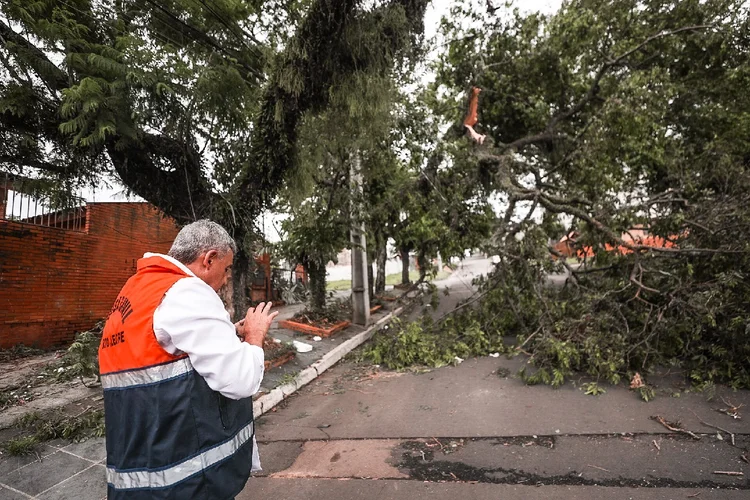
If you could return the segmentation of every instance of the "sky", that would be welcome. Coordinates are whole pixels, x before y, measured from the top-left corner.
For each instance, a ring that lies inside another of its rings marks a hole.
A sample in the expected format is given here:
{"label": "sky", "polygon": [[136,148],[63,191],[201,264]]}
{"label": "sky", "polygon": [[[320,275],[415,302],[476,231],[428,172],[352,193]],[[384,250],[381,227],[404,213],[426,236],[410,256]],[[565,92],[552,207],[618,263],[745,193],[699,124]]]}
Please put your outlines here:
{"label": "sky", "polygon": [[[441,17],[448,14],[451,6],[454,2],[453,0],[433,0],[426,11],[425,20],[425,33],[428,39],[436,34]],[[550,14],[558,10],[563,0],[518,0],[513,2],[513,5],[520,8],[522,12],[541,12]],[[486,11],[486,0],[472,0],[479,11]],[[506,0],[492,0],[493,5],[497,7],[503,4]]]}

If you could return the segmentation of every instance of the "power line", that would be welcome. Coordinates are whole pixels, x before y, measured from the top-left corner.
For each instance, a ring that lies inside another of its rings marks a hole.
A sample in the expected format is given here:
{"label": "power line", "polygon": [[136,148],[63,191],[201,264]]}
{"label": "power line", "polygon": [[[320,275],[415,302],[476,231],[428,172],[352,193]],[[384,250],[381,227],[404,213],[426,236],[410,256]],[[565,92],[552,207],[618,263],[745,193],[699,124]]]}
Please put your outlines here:
{"label": "power line", "polygon": [[[209,48],[220,51],[227,56],[235,60],[244,68],[258,79],[262,79],[264,74],[246,63],[239,60],[239,54],[222,46],[208,34],[182,20],[175,14],[153,0],[144,0],[173,21],[186,28],[198,36],[188,37],[189,40],[200,44],[205,48]],[[185,45],[185,41],[178,42],[164,33],[160,33],[155,30],[148,33],[152,36],[160,41],[170,43],[178,47]],[[83,11],[63,0],[59,0],[62,4],[95,22],[101,21],[90,13]],[[248,49],[254,51],[257,58],[262,55],[258,48],[249,45],[240,39]],[[156,15],[156,12],[152,12],[155,18],[162,22],[166,27],[173,28],[165,19]],[[237,35],[225,21],[218,19],[230,32],[233,36],[238,37]],[[115,28],[121,34],[128,34],[124,30]],[[180,34],[184,36],[184,32],[180,29]],[[213,12],[209,7],[208,10]],[[219,17],[214,13],[214,16]]]}
{"label": "power line", "polygon": [[202,5],[223,25],[242,43],[249,49],[253,50],[260,56],[262,54],[258,48],[254,46],[248,45],[246,41],[234,31],[235,27],[240,30],[241,34],[250,39],[257,45],[261,45],[260,41],[237,24],[230,25],[224,18],[220,16],[218,12],[211,7],[209,3],[205,2],[205,0],[192,0],[198,2]]}
{"label": "power line", "polygon": [[[181,25],[184,26],[197,35],[207,43],[217,50],[221,51],[229,57],[236,58],[238,54],[231,51],[221,46],[208,34],[183,21],[177,16],[154,0],[144,0],[153,6]],[[241,61],[240,63],[243,67],[258,78],[262,80],[263,73]]]}

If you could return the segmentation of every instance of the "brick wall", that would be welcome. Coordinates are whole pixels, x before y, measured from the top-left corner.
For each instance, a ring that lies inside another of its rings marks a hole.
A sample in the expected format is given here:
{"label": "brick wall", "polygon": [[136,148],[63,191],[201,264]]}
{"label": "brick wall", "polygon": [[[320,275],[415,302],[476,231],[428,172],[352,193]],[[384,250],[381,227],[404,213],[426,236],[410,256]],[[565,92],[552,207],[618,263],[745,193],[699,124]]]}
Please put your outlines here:
{"label": "brick wall", "polygon": [[47,348],[68,344],[74,337],[76,332],[88,329],[108,313],[121,287],[135,271],[136,262],[146,251],[166,253],[178,231],[176,224],[147,203],[92,203],[87,206],[86,231],[75,231],[0,220],[0,349],[19,344]]}

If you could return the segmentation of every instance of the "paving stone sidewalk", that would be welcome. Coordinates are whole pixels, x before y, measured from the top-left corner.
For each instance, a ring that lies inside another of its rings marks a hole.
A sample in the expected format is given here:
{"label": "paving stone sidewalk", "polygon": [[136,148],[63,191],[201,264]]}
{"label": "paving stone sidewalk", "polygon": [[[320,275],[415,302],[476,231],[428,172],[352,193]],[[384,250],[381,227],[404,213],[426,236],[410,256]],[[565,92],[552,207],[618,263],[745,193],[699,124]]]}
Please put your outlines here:
{"label": "paving stone sidewalk", "polygon": [[46,443],[38,452],[38,455],[14,456],[0,456],[0,498],[10,500],[35,498],[47,500],[100,500],[106,498],[105,466],[106,455],[103,438],[93,438],[80,443],[69,443],[59,440]]}

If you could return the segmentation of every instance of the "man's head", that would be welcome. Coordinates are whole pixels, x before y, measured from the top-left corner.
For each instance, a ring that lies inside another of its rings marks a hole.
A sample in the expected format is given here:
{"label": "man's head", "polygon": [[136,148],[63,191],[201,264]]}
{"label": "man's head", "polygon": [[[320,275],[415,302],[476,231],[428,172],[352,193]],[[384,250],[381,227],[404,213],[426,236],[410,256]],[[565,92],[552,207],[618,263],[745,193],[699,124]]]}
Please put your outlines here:
{"label": "man's head", "polygon": [[204,219],[192,223],[182,228],[173,243],[168,255],[184,264],[197,276],[217,291],[226,283],[230,273],[234,255],[237,249],[235,242],[223,227],[214,222]]}

